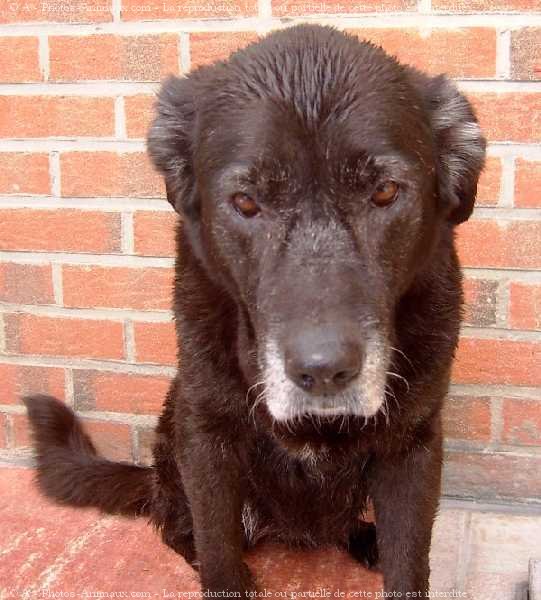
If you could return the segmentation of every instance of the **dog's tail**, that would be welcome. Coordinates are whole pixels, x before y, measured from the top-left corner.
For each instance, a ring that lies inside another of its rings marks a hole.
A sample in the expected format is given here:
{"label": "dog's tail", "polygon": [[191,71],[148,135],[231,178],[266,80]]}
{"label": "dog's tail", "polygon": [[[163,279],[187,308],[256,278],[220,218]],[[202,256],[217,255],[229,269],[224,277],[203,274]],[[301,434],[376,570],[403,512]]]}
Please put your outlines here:
{"label": "dog's tail", "polygon": [[61,504],[79,507],[95,507],[107,513],[129,516],[145,515],[149,514],[153,485],[153,469],[121,462],[113,462],[100,457],[77,417],[69,407],[54,398],[43,394],[22,398],[26,405],[35,443],[37,466],[37,482],[42,492],[48,497]]}

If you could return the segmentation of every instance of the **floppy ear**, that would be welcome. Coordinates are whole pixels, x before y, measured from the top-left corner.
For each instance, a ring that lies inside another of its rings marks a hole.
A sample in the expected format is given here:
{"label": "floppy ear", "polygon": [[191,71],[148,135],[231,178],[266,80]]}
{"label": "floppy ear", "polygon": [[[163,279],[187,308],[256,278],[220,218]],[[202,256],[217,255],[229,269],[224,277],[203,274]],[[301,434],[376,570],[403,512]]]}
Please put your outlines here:
{"label": "floppy ear", "polygon": [[428,98],[431,110],[432,127],[434,132],[437,150],[439,157],[438,175],[440,200],[446,208],[449,221],[455,225],[467,220],[472,213],[476,196],[478,179],[484,165],[486,141],[482,134],[472,107],[468,100],[458,90],[455,85],[444,76],[437,76],[428,82]]}
{"label": "floppy ear", "polygon": [[192,153],[195,118],[195,105],[193,89],[193,83],[189,77],[181,79],[171,75],[163,84],[159,93],[156,105],[156,116],[150,128],[148,135],[148,152],[155,166],[164,176],[166,187],[167,198],[177,212],[190,216],[194,211],[194,193],[193,160]]}

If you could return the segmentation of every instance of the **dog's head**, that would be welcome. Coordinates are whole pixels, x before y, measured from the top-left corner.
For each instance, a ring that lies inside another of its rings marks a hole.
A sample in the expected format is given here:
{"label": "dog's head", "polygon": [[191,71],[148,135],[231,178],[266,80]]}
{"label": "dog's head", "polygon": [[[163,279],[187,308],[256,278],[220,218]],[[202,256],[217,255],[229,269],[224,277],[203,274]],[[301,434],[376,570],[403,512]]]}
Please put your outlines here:
{"label": "dog's head", "polygon": [[485,143],[469,103],[446,77],[431,78],[398,63],[379,48],[327,27],[300,26],[275,33],[235,54],[228,61],[199,69],[183,79],[171,78],[163,86],[158,103],[158,115],[149,134],[149,154],[165,178],[169,201],[182,216],[191,246],[207,272],[238,304],[240,319],[240,360],[249,383],[262,384],[265,405],[276,421],[290,421],[303,414],[374,416],[383,405],[391,352],[394,312],[398,301],[425,266],[441,237],[472,213],[478,177],[484,161]]}

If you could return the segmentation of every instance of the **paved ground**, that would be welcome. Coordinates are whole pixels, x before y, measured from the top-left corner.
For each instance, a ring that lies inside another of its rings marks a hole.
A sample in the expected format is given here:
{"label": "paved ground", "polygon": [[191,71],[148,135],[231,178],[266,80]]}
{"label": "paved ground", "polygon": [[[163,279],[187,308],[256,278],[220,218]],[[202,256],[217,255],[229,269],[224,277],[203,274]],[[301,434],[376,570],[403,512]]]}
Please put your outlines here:
{"label": "paved ground", "polygon": [[[91,598],[115,597],[138,598],[179,598],[178,592],[195,592],[199,590],[197,576],[178,556],[162,545],[151,527],[143,520],[131,520],[101,516],[93,511],[80,511],[54,506],[38,495],[32,481],[33,471],[27,468],[0,468],[0,598],[54,598],[76,597]],[[445,501],[436,525],[432,556],[432,590],[441,593],[438,597],[461,597],[473,600],[502,600],[522,598],[528,579],[528,559],[541,557],[541,509],[477,505]],[[344,554],[337,551],[293,552],[280,546],[267,545],[256,548],[247,558],[269,598],[281,597],[280,592],[319,591],[320,598],[354,598],[376,598],[382,582],[379,577],[362,569]],[[459,596],[451,590],[468,594]]]}

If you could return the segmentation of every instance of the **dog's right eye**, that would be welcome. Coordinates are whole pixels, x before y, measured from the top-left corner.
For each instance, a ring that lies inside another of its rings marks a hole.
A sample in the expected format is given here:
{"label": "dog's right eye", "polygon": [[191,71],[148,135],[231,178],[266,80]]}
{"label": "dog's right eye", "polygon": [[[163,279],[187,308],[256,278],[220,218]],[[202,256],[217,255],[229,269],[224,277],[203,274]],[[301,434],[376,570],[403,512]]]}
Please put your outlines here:
{"label": "dog's right eye", "polygon": [[378,187],[372,196],[372,202],[377,206],[387,206],[391,204],[396,198],[398,194],[399,189],[398,184],[393,181],[387,181]]}
{"label": "dog's right eye", "polygon": [[256,216],[260,212],[260,208],[255,200],[248,195],[242,192],[237,192],[231,196],[231,202],[234,207],[240,215],[246,218],[251,218]]}

